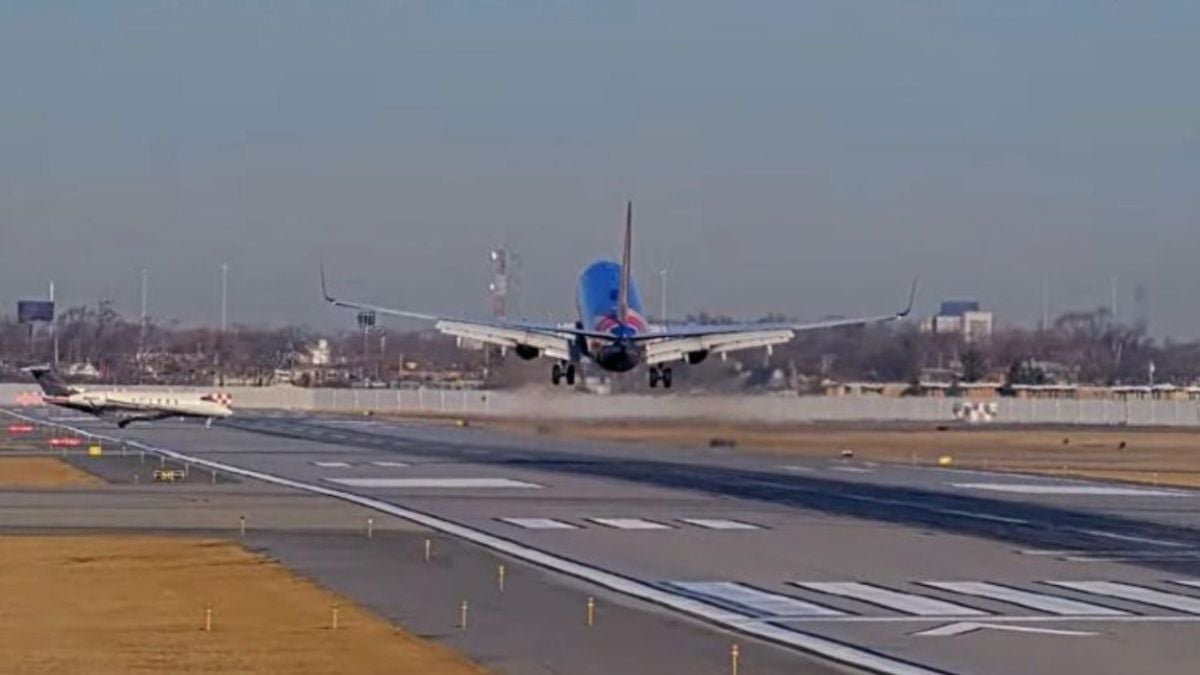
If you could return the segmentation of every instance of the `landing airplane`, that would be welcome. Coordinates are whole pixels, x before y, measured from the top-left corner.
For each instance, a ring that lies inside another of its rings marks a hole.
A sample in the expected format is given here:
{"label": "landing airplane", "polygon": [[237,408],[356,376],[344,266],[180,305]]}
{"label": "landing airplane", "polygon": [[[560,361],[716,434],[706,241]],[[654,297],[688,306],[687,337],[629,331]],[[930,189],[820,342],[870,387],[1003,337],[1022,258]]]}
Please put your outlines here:
{"label": "landing airplane", "polygon": [[103,418],[116,419],[118,427],[123,428],[134,422],[159,420],[176,417],[205,418],[207,426],[211,426],[213,419],[232,416],[228,397],[221,394],[213,394],[107,391],[87,391],[67,385],[53,368],[47,365],[40,365],[22,369],[33,376],[43,391],[43,402]]}
{"label": "landing airplane", "polygon": [[578,365],[586,358],[607,372],[629,372],[644,362],[648,367],[650,388],[672,386],[672,362],[699,364],[712,355],[722,355],[744,349],[767,348],[790,341],[798,332],[901,320],[911,312],[916,290],[915,282],[907,305],[902,311],[885,315],[804,323],[720,325],[692,325],[677,327],[651,327],[646,321],[631,270],[632,202],[627,207],[622,262],[599,260],[586,267],[579,276],[576,297],[579,320],[571,326],[504,320],[472,320],[376,306],[332,297],[327,290],[323,265],[321,271],[322,294],[328,303],[345,308],[431,322],[437,331],[463,339],[512,349],[521,359],[529,360],[542,356],[556,360],[551,369],[552,384],[574,384]]}

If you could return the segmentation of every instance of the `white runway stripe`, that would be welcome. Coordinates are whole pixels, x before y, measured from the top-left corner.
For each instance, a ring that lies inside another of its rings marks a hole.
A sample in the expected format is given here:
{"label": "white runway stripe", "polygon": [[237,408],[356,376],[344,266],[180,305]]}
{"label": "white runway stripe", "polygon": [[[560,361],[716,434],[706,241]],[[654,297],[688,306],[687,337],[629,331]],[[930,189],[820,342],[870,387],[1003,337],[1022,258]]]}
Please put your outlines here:
{"label": "white runway stripe", "polygon": [[1077,485],[1065,484],[1061,485],[998,483],[955,483],[951,485],[956,488],[1023,494],[1046,495],[1130,496],[1180,497],[1187,496],[1187,492],[1179,491],[1100,485]]}
{"label": "white runway stripe", "polygon": [[954,593],[995,600],[1052,614],[1066,616],[1128,616],[1127,612],[1067,598],[1028,591],[986,582],[931,582],[920,582],[921,585]]}
{"label": "white runway stripe", "polygon": [[760,526],[740,521],[725,519],[681,519],[682,522],[706,529],[715,530],[762,530]]}
{"label": "white runway stripe", "polygon": [[1091,594],[1133,601],[1143,604],[1165,608],[1189,614],[1200,615],[1200,598],[1176,594],[1135,585],[1115,582],[1099,581],[1046,581],[1047,584]]}
{"label": "white runway stripe", "polygon": [[792,582],[794,586],[818,592],[856,600],[916,616],[987,616],[987,612],[926,596],[900,592],[859,582]]}
{"label": "white runway stripe", "polygon": [[845,616],[844,612],[789,596],[765,591],[734,582],[669,582],[667,586],[722,605],[743,610],[750,614],[761,617],[782,617],[787,616],[822,617]]}
{"label": "white runway stripe", "polygon": [[667,525],[658,522],[636,518],[589,518],[588,520],[597,524],[612,528],[626,530],[667,530],[672,529]]}
{"label": "white runway stripe", "polygon": [[550,518],[500,518],[501,521],[524,529],[537,530],[570,530],[579,529],[578,527],[569,523]]}
{"label": "white runway stripe", "polygon": [[537,484],[502,478],[326,478],[331,482],[352,487],[367,488],[450,488],[459,489],[482,488],[522,488],[529,489],[543,487]]}
{"label": "white runway stripe", "polygon": [[348,462],[334,461],[315,461],[312,465],[323,468],[348,468],[351,466]]}
{"label": "white runway stripe", "polygon": [[409,463],[394,461],[374,461],[370,463],[376,467],[387,468],[405,468],[409,466]]}
{"label": "white runway stripe", "polygon": [[1166,540],[1134,536],[1097,530],[1077,530],[1092,536],[1126,542],[1173,548],[1186,548],[1190,545],[1184,543]]}

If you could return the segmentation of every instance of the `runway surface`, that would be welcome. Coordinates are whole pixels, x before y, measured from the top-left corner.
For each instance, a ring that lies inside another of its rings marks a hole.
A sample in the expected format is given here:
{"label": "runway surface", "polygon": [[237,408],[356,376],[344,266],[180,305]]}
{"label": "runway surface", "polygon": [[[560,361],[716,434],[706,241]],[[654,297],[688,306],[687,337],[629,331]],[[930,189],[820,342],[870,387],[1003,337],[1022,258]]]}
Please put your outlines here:
{"label": "runway surface", "polygon": [[1200,492],[979,472],[919,468],[838,460],[794,461],[725,449],[672,449],[505,437],[477,429],[279,414],[239,416],[212,430],[172,423],[118,431],[100,423],[63,422],[139,444],[346,499],[421,522],[482,546],[598,585],[613,594],[649,601],[663,610],[795,650],[795,661],[766,664],[761,672],[784,672],[811,662],[798,654],[806,651],[880,672],[1007,673],[1189,673],[1194,671],[1193,640],[1200,625]]}

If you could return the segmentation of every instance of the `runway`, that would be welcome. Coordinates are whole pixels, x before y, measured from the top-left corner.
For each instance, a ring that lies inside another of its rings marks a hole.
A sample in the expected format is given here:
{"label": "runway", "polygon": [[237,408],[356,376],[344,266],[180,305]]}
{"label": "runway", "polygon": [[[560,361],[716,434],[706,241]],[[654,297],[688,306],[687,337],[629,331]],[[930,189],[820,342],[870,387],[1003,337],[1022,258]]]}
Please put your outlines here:
{"label": "runway", "polygon": [[483,430],[281,414],[237,417],[211,430],[172,423],[118,430],[89,422],[88,430],[335,496],[344,495],[364,506],[397,513],[476,544],[600,586],[611,594],[647,601],[667,611],[763,641],[763,649],[788,654],[753,672],[793,672],[811,653],[876,672],[946,673],[1192,672],[1192,637],[1200,622],[1200,494],[1192,491],[845,461],[791,461],[741,450],[657,448],[499,436]]}

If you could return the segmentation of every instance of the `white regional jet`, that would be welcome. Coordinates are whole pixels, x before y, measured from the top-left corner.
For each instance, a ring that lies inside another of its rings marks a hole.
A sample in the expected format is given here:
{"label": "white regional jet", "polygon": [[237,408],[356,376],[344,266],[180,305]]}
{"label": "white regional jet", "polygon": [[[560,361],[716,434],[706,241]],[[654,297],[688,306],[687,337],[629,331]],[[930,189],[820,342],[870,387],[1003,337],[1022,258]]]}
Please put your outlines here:
{"label": "white regional jet", "polygon": [[119,428],[124,428],[133,422],[142,421],[152,421],[176,417],[202,418],[207,420],[207,426],[211,426],[213,419],[230,417],[232,413],[229,396],[220,393],[208,394],[108,390],[104,391],[88,391],[67,385],[53,368],[46,364],[22,369],[34,377],[44,392],[42,399],[46,403],[103,418],[115,419]]}

